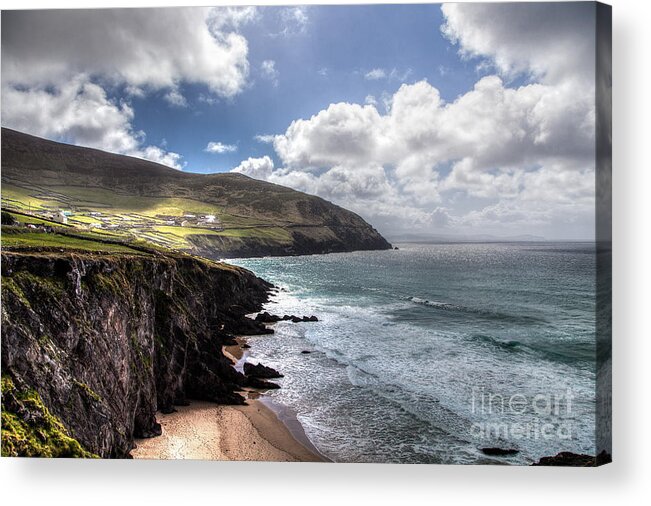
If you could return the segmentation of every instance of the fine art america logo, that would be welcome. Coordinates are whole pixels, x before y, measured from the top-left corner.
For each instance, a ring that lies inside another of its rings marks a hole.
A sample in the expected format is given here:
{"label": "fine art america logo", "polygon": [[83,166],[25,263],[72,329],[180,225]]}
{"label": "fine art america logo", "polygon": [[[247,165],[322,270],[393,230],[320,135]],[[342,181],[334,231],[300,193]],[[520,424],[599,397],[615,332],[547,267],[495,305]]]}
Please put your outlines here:
{"label": "fine art america logo", "polygon": [[[570,440],[573,436],[571,419],[574,396],[570,390],[559,394],[538,394],[534,396],[526,396],[522,394],[505,395],[487,392],[483,389],[473,388],[471,410],[473,415],[484,420],[472,424],[470,431],[472,436],[479,439],[491,439],[500,438],[512,440],[528,439],[557,440]],[[519,419],[523,421],[513,421]]]}

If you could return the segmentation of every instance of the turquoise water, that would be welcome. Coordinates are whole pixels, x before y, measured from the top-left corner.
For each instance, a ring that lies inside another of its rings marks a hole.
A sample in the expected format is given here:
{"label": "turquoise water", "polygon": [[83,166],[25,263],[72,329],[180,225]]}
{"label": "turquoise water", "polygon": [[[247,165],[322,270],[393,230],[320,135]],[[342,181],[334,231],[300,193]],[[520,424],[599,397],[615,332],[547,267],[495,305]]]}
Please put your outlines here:
{"label": "turquoise water", "polygon": [[[319,323],[277,323],[275,335],[251,338],[251,360],[271,365],[283,371],[282,389],[271,393],[274,399],[294,410],[314,445],[331,460],[344,462],[525,463],[563,450],[594,454],[595,310],[595,245],[586,243],[493,243],[471,244],[400,245],[400,250],[275,258],[243,259],[233,261],[282,288],[265,309],[276,314],[318,315]],[[480,448],[495,446],[520,450],[515,456],[487,457]]]}

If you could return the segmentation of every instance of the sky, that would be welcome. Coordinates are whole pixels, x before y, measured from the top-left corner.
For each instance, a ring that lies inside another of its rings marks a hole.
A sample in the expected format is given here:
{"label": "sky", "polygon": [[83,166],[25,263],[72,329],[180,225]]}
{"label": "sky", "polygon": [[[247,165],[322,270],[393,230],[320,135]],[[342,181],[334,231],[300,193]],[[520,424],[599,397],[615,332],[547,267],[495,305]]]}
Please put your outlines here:
{"label": "sky", "polygon": [[385,235],[413,233],[456,235],[491,234],[501,236],[531,234],[553,239],[592,239],[594,235],[595,165],[595,16],[593,3],[481,4],[180,8],[35,11],[2,12],[2,125],[46,138],[148,159],[185,171],[206,173],[233,171],[317,195],[357,212]]}

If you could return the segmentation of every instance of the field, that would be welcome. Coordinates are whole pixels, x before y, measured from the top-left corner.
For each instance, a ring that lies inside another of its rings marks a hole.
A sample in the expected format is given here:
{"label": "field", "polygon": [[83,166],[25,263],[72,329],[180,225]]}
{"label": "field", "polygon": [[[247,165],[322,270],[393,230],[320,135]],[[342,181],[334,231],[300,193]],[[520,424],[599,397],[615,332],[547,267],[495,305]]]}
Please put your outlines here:
{"label": "field", "polygon": [[87,237],[72,235],[68,235],[67,230],[61,229],[60,231],[48,232],[43,232],[27,230],[16,227],[8,227],[4,226],[2,230],[2,247],[9,249],[40,248],[47,249],[67,249],[93,252],[143,254],[141,250],[132,248],[129,245],[115,242],[106,242],[99,237],[95,239],[91,236]]}
{"label": "field", "polygon": [[[15,217],[21,224],[52,225],[53,216],[60,212],[66,213],[67,224],[100,235],[130,239],[140,239],[156,245],[179,250],[192,250],[192,244],[189,239],[192,235],[271,239],[281,242],[291,242],[291,234],[282,226],[250,217],[229,213],[222,206],[206,203],[190,198],[141,196],[127,195],[106,188],[53,185],[43,186],[16,180],[4,181],[1,188],[3,210],[16,211]],[[206,219],[213,219],[213,223],[206,223]],[[3,239],[4,246],[9,244]]]}

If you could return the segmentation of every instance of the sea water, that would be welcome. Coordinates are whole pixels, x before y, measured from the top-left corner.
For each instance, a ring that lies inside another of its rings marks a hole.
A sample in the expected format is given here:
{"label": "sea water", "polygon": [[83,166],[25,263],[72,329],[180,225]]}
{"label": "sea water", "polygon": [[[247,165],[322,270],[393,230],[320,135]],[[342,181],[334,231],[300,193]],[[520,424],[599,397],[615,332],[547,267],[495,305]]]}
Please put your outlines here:
{"label": "sea water", "polygon": [[[312,443],[326,456],[336,462],[478,463],[527,463],[560,451],[595,454],[595,248],[593,243],[448,243],[444,244],[402,244],[398,250],[233,260],[281,288],[264,309],[274,314],[317,315],[319,323],[275,323],[275,335],[252,337],[250,361],[260,361],[282,371],[281,389],[269,395],[295,412]],[[513,456],[489,457],[481,449],[488,447],[518,450]]]}

